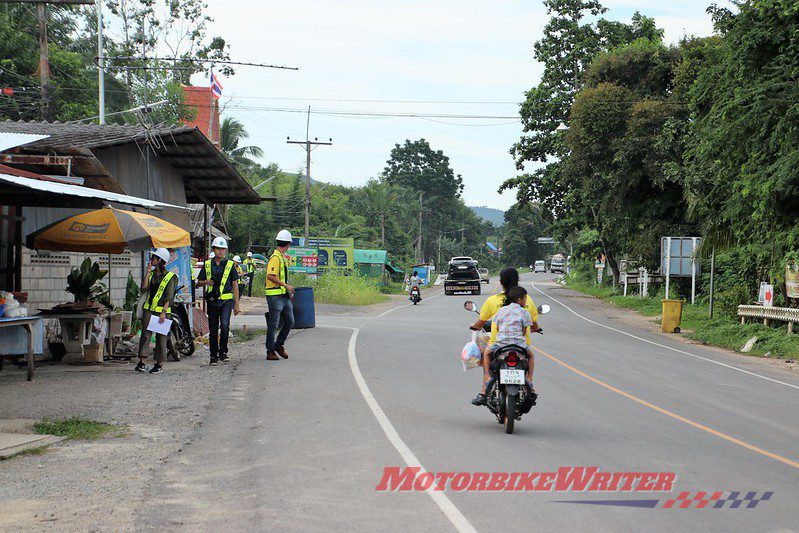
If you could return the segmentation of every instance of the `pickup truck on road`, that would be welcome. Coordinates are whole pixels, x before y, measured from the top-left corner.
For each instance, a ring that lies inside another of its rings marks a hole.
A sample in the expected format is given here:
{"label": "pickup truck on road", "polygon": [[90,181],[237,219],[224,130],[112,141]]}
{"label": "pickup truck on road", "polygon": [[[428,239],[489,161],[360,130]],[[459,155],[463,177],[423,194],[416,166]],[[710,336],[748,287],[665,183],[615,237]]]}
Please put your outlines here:
{"label": "pickup truck on road", "polygon": [[468,292],[473,295],[477,295],[481,294],[481,277],[477,267],[477,262],[470,257],[454,257],[449,262],[447,275],[444,284],[444,291],[446,295]]}

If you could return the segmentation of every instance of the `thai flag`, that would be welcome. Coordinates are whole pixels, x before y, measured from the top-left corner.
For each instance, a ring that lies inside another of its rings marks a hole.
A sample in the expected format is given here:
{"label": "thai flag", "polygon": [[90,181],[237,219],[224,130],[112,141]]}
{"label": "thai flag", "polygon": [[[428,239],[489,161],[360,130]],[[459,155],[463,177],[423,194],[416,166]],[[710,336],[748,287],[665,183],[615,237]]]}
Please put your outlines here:
{"label": "thai flag", "polygon": [[211,82],[210,87],[213,98],[220,99],[221,97],[223,88],[219,80],[212,71],[211,74]]}

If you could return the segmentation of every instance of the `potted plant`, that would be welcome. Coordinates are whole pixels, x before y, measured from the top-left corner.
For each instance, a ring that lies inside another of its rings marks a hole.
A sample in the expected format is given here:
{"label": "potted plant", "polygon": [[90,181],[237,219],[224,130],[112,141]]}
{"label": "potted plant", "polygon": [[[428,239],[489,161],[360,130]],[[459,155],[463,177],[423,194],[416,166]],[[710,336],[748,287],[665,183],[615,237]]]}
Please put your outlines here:
{"label": "potted plant", "polygon": [[103,285],[97,283],[107,275],[108,271],[100,269],[99,263],[95,262],[93,264],[90,258],[86,258],[79,268],[73,269],[67,278],[67,284],[66,291],[73,294],[76,303],[85,303],[95,299],[101,299],[103,294],[108,292]]}

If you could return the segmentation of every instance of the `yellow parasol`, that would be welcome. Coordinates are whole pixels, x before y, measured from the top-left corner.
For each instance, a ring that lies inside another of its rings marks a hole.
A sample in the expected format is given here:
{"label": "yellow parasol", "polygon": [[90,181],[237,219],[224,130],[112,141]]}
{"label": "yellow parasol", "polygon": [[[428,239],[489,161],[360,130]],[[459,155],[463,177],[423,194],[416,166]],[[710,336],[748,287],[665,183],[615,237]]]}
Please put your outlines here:
{"label": "yellow parasol", "polygon": [[172,248],[190,246],[191,240],[187,231],[171,223],[151,215],[107,207],[102,209],[65,218],[29,234],[26,239],[26,246],[33,249],[116,254],[123,253],[126,248],[133,252],[137,252],[157,247]]}

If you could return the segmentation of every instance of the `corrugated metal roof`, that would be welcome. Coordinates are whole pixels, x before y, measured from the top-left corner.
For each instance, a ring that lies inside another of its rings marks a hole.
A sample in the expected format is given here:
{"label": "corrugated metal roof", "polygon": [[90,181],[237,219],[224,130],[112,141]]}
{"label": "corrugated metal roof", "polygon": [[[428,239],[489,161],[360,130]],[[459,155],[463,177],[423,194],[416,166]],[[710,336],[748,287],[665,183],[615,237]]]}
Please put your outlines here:
{"label": "corrugated metal roof", "polygon": [[54,122],[40,122],[6,121],[0,123],[0,132],[48,135],[48,137],[15,149],[15,153],[23,153],[79,155],[92,155],[91,150],[129,143],[150,143],[155,153],[183,174],[187,203],[256,204],[263,200],[260,196],[235,169],[219,150],[196,128],[185,126],[158,126],[148,129],[138,125],[120,125],[74,124]]}
{"label": "corrugated metal roof", "polygon": [[106,202],[151,208],[166,208],[187,209],[187,208],[170,204],[100,190],[66,183],[53,179],[39,179],[8,174],[0,173],[0,186],[9,186],[28,190],[32,194],[48,196],[54,195],[75,197],[83,199],[90,198]]}

